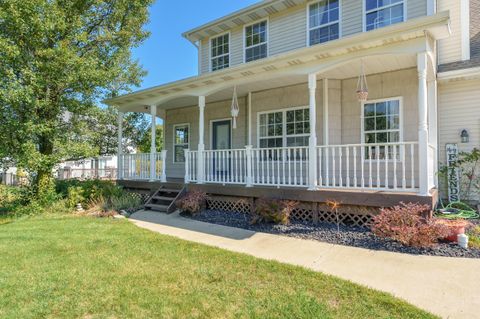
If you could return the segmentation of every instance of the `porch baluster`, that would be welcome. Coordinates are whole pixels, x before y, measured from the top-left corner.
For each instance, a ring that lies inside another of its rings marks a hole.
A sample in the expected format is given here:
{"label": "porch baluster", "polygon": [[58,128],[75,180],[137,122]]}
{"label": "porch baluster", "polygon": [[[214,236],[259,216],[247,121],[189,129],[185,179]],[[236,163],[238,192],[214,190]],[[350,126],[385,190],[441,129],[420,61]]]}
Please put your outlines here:
{"label": "porch baluster", "polygon": [[188,184],[190,181],[190,173],[189,175],[190,170],[189,165],[190,165],[189,161],[189,150],[187,149],[184,150],[185,166],[185,179],[184,177],[185,184]]}

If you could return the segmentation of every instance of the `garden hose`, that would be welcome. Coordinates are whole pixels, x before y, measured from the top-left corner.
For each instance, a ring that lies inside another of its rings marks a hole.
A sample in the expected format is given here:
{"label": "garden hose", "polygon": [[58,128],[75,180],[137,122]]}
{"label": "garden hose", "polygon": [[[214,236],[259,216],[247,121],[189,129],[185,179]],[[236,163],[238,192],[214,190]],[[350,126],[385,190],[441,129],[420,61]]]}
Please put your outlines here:
{"label": "garden hose", "polygon": [[477,211],[463,202],[457,201],[458,202],[453,202],[444,207],[437,212],[437,216],[442,218],[451,220],[458,219],[476,219],[480,218],[480,216]]}

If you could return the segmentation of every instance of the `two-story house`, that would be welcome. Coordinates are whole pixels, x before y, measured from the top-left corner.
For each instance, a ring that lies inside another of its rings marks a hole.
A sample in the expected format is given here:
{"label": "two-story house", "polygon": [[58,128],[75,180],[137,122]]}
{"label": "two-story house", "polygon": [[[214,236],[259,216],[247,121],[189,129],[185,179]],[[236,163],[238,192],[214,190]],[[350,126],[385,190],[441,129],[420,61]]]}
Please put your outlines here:
{"label": "two-story house", "polygon": [[437,197],[439,163],[443,162],[445,143],[460,141],[460,133],[466,129],[470,138],[466,148],[480,143],[480,111],[477,104],[480,99],[480,0],[266,0],[186,32],[182,35],[198,49],[199,75],[108,100],[122,112],[144,112],[163,119],[165,126],[165,151],[161,154],[119,155],[119,177],[124,180],[162,181],[180,179],[189,185],[215,194],[253,197],[272,196],[318,202],[336,199],[348,205],[385,206],[404,201],[433,202]]}

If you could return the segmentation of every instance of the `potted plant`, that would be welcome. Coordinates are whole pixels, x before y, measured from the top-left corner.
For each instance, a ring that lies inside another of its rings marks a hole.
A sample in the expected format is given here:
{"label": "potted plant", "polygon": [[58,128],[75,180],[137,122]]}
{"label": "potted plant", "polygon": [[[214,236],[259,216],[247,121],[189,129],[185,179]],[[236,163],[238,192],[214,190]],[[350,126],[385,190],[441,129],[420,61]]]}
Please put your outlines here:
{"label": "potted plant", "polygon": [[449,230],[449,234],[445,239],[450,242],[457,242],[457,236],[461,234],[465,234],[465,231],[468,226],[470,226],[469,222],[463,219],[450,220],[444,219],[439,219],[435,222],[437,223],[446,226]]}

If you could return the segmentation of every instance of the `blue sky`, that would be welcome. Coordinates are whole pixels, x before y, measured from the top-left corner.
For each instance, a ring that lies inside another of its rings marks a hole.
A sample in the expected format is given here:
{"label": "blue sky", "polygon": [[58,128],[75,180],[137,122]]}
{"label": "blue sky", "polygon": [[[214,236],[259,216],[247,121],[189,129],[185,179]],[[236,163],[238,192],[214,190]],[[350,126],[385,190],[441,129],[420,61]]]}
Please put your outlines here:
{"label": "blue sky", "polygon": [[189,0],[177,1],[157,0],[150,10],[150,23],[145,27],[151,32],[151,36],[141,47],[134,49],[133,53],[135,58],[139,60],[143,67],[148,73],[139,89],[143,89],[192,76],[198,74],[197,59],[197,49],[188,41],[181,36],[182,33],[191,29],[257,2],[259,0]]}

